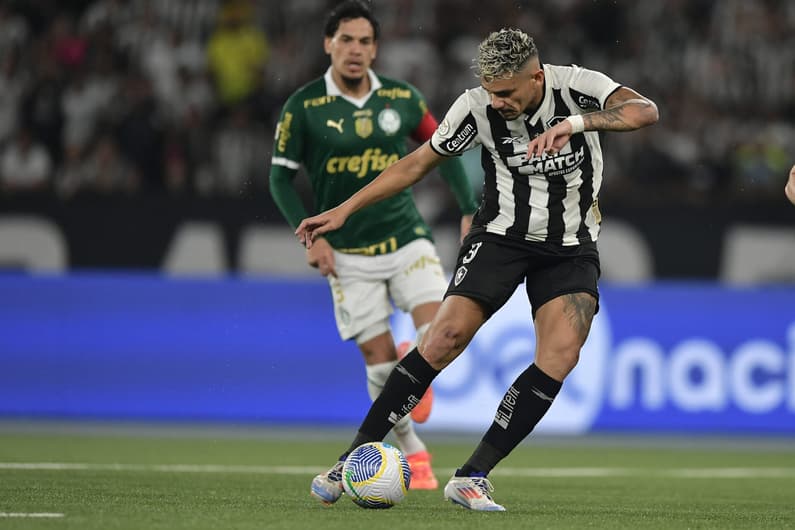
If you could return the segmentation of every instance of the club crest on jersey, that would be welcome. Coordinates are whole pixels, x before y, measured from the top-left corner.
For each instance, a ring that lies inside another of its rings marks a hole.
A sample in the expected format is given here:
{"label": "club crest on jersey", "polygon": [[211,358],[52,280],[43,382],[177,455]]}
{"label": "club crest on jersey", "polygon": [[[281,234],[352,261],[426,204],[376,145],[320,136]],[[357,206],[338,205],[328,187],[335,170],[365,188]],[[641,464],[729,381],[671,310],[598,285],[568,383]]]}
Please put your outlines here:
{"label": "club crest on jersey", "polygon": [[355,120],[354,125],[354,129],[357,135],[362,138],[367,138],[372,134],[373,128],[372,111],[369,109],[364,109],[353,113]]}
{"label": "club crest on jersey", "polygon": [[393,135],[399,131],[401,124],[401,119],[399,114],[395,109],[389,108],[385,108],[378,114],[378,126],[388,135]]}
{"label": "club crest on jersey", "polygon": [[355,130],[356,134],[362,138],[367,138],[372,134],[373,128],[373,121],[369,118],[358,118],[355,122]]}
{"label": "club crest on jersey", "polygon": [[547,120],[546,124],[548,128],[552,128],[553,127],[557,124],[566,119],[566,116],[553,116],[553,117],[548,120]]}
{"label": "club crest on jersey", "polygon": [[468,271],[466,267],[462,266],[457,269],[454,279],[454,283],[456,287],[457,286],[462,282]]}

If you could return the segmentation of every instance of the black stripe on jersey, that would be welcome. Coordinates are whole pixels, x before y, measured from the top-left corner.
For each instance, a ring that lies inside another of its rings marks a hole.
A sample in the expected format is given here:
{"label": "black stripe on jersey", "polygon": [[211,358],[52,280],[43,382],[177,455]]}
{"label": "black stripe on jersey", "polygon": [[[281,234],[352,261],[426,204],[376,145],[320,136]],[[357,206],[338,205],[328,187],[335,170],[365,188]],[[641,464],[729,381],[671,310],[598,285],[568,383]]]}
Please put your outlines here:
{"label": "black stripe on jersey", "polygon": [[473,219],[473,225],[478,226],[485,226],[496,218],[499,212],[499,200],[496,181],[497,179],[495,162],[488,149],[481,147],[481,166],[484,172],[483,198],[481,206],[476,213]]}
{"label": "black stripe on jersey", "polygon": [[530,195],[530,188],[528,177],[520,174],[518,167],[511,167],[508,161],[508,156],[514,156],[513,145],[509,144],[503,145],[498,139],[513,136],[504,119],[490,104],[487,108],[487,115],[495,145],[495,149],[499,154],[504,166],[510,171],[512,179],[512,189],[514,205],[513,216],[514,220],[512,224],[506,231],[506,236],[524,240],[528,229],[530,213],[529,199]]}
{"label": "black stripe on jersey", "polygon": [[475,118],[471,111],[462,122],[450,138],[444,141],[440,147],[449,153],[455,154],[464,152],[469,144],[477,137],[477,127]]}
{"label": "black stripe on jersey", "polygon": [[582,183],[579,188],[580,197],[579,200],[580,224],[577,233],[577,238],[580,243],[591,242],[592,240],[586,221],[588,212],[593,204],[593,169],[591,152],[586,144],[584,134],[575,134],[570,140],[572,149],[576,151],[583,147],[584,158],[580,167],[582,174]]}
{"label": "black stripe on jersey", "polygon": [[[563,236],[565,232],[563,200],[566,196],[567,192],[567,187],[565,175],[547,175],[548,187],[548,215],[547,240],[553,242],[562,242]],[[562,98],[560,89],[552,89],[554,104],[554,112],[553,116],[556,118],[564,118],[572,114],[571,110],[567,106]],[[554,126],[555,123],[549,123],[549,127]]]}

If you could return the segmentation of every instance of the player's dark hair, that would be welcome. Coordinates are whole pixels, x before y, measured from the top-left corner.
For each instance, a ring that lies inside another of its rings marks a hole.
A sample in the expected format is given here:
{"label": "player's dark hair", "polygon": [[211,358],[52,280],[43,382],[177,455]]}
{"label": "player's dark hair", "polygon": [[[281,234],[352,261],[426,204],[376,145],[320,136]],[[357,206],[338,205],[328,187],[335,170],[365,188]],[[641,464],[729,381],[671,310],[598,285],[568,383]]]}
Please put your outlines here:
{"label": "player's dark hair", "polygon": [[360,0],[345,0],[333,8],[328,15],[324,28],[324,35],[330,38],[334,36],[342,21],[358,18],[363,18],[368,20],[373,28],[374,40],[378,41],[379,33],[379,24],[368,4]]}

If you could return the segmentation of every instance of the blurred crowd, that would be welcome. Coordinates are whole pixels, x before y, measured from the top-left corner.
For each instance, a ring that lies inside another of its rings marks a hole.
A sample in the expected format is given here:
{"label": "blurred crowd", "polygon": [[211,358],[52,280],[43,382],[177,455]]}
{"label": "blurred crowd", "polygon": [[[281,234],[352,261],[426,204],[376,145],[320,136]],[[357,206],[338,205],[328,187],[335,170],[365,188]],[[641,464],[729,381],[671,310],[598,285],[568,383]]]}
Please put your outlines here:
{"label": "blurred crowd", "polygon": [[[324,72],[329,62],[322,50],[322,22],[332,0],[71,0],[8,0],[0,2],[0,193],[50,193],[65,200],[82,193],[115,194],[149,193],[242,196],[266,194],[273,133],[280,107],[291,91]],[[485,4],[479,0],[374,0],[374,8],[383,25],[376,71],[410,81],[422,90],[438,119],[461,90],[478,84],[470,66],[478,42],[491,30],[517,25],[535,37],[543,62],[580,65],[603,71],[654,100],[660,108],[661,123],[614,143],[606,136],[604,196],[633,203],[779,200],[790,165],[795,159],[795,2],[784,0],[664,0],[652,2],[585,0],[497,0]],[[477,162],[469,165],[475,183],[480,177]]]}

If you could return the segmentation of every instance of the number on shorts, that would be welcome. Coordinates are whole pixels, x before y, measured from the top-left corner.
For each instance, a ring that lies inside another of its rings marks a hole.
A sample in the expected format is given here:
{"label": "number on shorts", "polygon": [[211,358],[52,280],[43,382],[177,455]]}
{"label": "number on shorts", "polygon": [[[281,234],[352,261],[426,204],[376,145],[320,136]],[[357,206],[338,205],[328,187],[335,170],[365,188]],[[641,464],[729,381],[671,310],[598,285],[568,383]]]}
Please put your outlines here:
{"label": "number on shorts", "polygon": [[472,245],[468,253],[464,256],[463,261],[462,259],[463,264],[468,264],[474,260],[478,251],[482,244],[482,242],[477,242]]}

